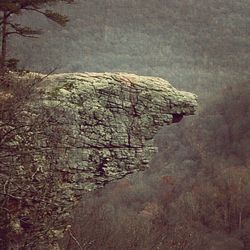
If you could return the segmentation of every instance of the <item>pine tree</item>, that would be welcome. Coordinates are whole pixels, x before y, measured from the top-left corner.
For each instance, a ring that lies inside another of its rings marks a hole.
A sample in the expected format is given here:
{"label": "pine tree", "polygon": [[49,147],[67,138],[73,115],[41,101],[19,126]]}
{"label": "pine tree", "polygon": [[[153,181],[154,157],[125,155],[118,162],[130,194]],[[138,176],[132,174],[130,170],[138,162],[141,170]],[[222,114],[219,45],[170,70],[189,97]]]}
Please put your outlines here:
{"label": "pine tree", "polygon": [[69,20],[68,17],[52,10],[52,6],[60,2],[64,2],[67,4],[72,4],[76,0],[0,0],[0,27],[1,43],[0,66],[0,72],[5,72],[7,69],[15,64],[17,60],[15,59],[7,59],[7,50],[8,40],[9,36],[14,35],[19,35],[25,37],[32,38],[36,38],[43,32],[40,30],[34,29],[28,26],[23,26],[22,24],[14,22],[12,16],[17,16],[29,11],[38,13],[38,14],[42,15],[56,23],[64,27]]}

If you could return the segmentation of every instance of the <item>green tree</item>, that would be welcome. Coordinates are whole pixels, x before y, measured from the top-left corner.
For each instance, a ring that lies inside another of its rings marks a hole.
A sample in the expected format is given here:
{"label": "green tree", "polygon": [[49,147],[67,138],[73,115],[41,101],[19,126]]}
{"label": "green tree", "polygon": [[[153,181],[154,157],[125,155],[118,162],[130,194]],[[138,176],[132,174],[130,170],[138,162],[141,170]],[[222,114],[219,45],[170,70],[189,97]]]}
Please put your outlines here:
{"label": "green tree", "polygon": [[1,49],[0,60],[1,72],[5,72],[9,68],[13,67],[17,61],[16,59],[7,59],[7,51],[8,39],[10,35],[19,35],[25,37],[32,38],[36,38],[42,33],[41,30],[35,29],[28,26],[24,26],[16,21],[14,17],[30,11],[35,12],[42,15],[56,23],[64,27],[69,20],[68,17],[52,10],[52,6],[60,2],[65,2],[66,4],[70,4],[74,3],[74,0],[1,0],[0,5],[0,24],[1,34]]}

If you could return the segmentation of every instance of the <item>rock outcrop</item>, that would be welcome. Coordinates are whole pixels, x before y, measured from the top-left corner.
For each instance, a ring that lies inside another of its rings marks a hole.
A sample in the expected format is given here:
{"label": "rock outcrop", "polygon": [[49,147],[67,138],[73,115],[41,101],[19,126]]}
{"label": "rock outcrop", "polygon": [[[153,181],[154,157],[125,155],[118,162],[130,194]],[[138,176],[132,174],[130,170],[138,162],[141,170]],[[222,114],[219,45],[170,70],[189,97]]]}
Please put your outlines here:
{"label": "rock outcrop", "polygon": [[186,115],[194,115],[197,105],[196,96],[190,93],[177,90],[166,81],[160,78],[139,76],[125,73],[71,73],[69,74],[57,74],[49,76],[37,86],[35,95],[16,108],[11,122],[3,117],[1,123],[1,150],[0,155],[1,161],[0,172],[1,178],[0,182],[2,193],[0,200],[2,207],[1,214],[4,218],[0,226],[3,241],[8,242],[8,249],[52,249],[56,249],[56,240],[62,236],[67,227],[67,219],[72,208],[83,192],[90,191],[102,186],[109,182],[119,179],[131,173],[147,168],[152,155],[156,150],[152,140],[156,133],[163,125],[178,122]]}

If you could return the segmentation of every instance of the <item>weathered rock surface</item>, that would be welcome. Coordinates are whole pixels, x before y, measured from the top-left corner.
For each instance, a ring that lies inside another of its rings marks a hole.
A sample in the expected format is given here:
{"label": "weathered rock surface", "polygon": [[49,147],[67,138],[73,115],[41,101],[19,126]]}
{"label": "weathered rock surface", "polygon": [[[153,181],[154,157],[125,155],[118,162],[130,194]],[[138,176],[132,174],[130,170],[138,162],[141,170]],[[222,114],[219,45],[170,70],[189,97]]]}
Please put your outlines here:
{"label": "weathered rock surface", "polygon": [[183,115],[189,115],[194,114],[196,106],[196,97],[189,93],[176,90],[167,82],[159,78],[145,77],[127,74],[104,74],[91,73],[87,74],[64,74],[54,75],[49,78],[50,83],[42,100],[44,106],[58,108],[57,120],[60,124],[70,130],[70,134],[65,134],[63,139],[65,146],[69,145],[73,146],[74,154],[70,163],[71,166],[82,173],[78,183],[84,190],[91,190],[112,180],[121,178],[126,175],[135,171],[143,170],[147,167],[152,155],[155,151],[155,147],[152,140],[156,132],[165,124],[169,124],[180,120]]}
{"label": "weathered rock surface", "polygon": [[[160,78],[139,76],[125,73],[71,73],[69,74],[57,74],[49,76],[37,88],[36,98],[28,100],[17,113],[13,124],[4,124],[1,134],[2,138],[8,138],[11,130],[17,131],[15,135],[7,140],[3,139],[0,147],[5,147],[0,154],[0,158],[5,160],[1,167],[1,188],[8,185],[8,191],[5,190],[4,211],[6,226],[1,225],[1,231],[6,242],[15,249],[21,246],[27,249],[45,249],[56,247],[56,241],[63,233],[67,225],[67,216],[82,192],[94,190],[113,180],[119,179],[128,174],[147,168],[152,155],[156,149],[153,143],[153,138],[156,132],[165,124],[169,124],[180,121],[184,115],[194,115],[197,105],[196,96],[190,93],[176,90],[166,81]],[[12,173],[5,170],[6,166],[12,166]],[[10,158],[6,156],[9,151],[14,152]]]}

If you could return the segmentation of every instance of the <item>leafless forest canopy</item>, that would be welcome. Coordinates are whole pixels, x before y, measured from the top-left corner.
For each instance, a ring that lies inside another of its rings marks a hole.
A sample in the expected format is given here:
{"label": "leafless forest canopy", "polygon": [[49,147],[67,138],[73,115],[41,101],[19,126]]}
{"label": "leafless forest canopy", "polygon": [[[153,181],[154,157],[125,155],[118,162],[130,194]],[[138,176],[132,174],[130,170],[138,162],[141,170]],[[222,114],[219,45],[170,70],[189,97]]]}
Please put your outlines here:
{"label": "leafless forest canopy", "polygon": [[200,109],[198,115],[187,118],[179,124],[164,128],[154,139],[160,150],[153,160],[149,170],[108,185],[103,189],[85,196],[74,214],[72,230],[73,235],[66,235],[60,246],[66,250],[79,249],[79,243],[83,249],[132,249],[136,250],[153,249],[210,249],[227,250],[250,249],[250,148],[249,144],[250,132],[249,128],[250,120],[250,75],[249,71],[250,57],[250,0],[229,1],[225,0],[102,0],[79,0],[77,4],[69,6],[62,5],[57,8],[70,17],[70,23],[64,28],[59,27],[49,21],[32,14],[20,16],[22,22],[44,30],[44,34],[38,39],[15,38],[11,40],[10,54],[20,60],[19,66],[30,70],[46,72],[56,67],[58,72],[81,72],[85,71],[98,72],[114,72],[121,71],[166,78],[178,88],[196,93],[199,97]]}

